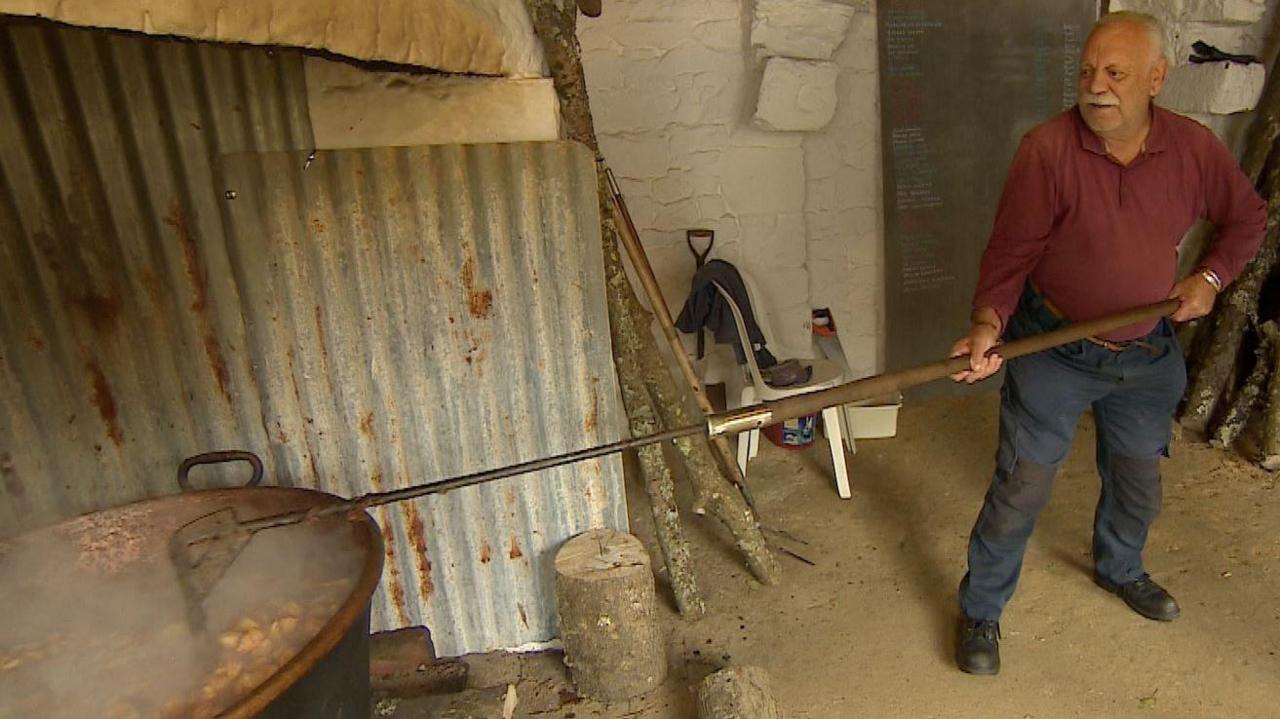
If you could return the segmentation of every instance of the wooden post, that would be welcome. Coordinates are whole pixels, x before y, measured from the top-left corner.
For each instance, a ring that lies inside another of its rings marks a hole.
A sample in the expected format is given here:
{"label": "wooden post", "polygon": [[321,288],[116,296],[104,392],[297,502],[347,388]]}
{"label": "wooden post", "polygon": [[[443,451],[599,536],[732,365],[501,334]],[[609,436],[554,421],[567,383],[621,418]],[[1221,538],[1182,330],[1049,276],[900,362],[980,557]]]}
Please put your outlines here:
{"label": "wooden post", "polygon": [[602,701],[615,701],[645,694],[663,683],[667,672],[665,650],[655,617],[656,599],[649,558],[642,544],[634,536],[609,529],[596,529],[581,534],[567,541],[557,553],[555,561],[556,606],[566,662],[577,690],[585,696]]}
{"label": "wooden post", "polygon": [[1262,325],[1262,338],[1255,352],[1254,366],[1243,386],[1235,396],[1213,434],[1211,444],[1223,448],[1229,448],[1244,429],[1267,387],[1272,373],[1274,360],[1272,346],[1276,332],[1275,321],[1268,321]]}
{"label": "wooden post", "polygon": [[1268,229],[1259,252],[1230,286],[1219,297],[1212,317],[1212,329],[1202,345],[1199,362],[1193,363],[1190,385],[1181,420],[1182,425],[1196,432],[1207,432],[1219,409],[1219,404],[1227,393],[1240,355],[1241,344],[1252,318],[1256,318],[1260,291],[1280,259],[1280,159],[1274,153],[1265,174],[1264,195],[1268,202]]}
{"label": "wooden post", "polygon": [[[627,277],[620,256],[618,227],[613,217],[613,202],[603,171],[603,163],[590,112],[586,83],[576,38],[577,7],[574,0],[525,0],[537,36],[541,40],[560,102],[566,136],[591,148],[601,166],[598,181],[606,289],[615,362],[632,436],[642,436],[662,427],[671,428],[692,424],[683,406],[684,395],[679,392],[657,349],[651,330],[652,318],[639,303]],[[694,512],[705,511],[724,523],[752,573],[764,584],[777,584],[782,572],[742,494],[721,473],[705,439],[683,438],[674,443],[685,463],[687,479],[694,488]],[[679,516],[668,510],[659,520],[664,523],[667,535],[659,535],[671,580],[683,613],[696,617],[703,607],[690,564],[678,561],[689,554],[679,527]],[[646,485],[668,491],[670,471],[652,472],[662,454],[640,454]]]}
{"label": "wooden post", "polygon": [[723,669],[707,677],[700,686],[698,696],[698,719],[780,719],[780,714],[770,688],[769,676],[762,668],[752,666]]}
{"label": "wooden post", "polygon": [[[670,347],[678,368],[692,392],[698,406],[704,416],[712,414],[714,410],[680,340],[667,304],[647,256],[643,249],[638,233],[612,171],[605,166],[604,170],[613,199],[613,207],[619,230],[619,237]],[[742,476],[733,451],[724,437],[717,437],[710,440],[721,470],[740,490],[753,511],[758,512],[745,481]]]}
{"label": "wooden post", "polygon": [[1270,364],[1272,368],[1270,380],[1266,390],[1266,410],[1264,424],[1264,437],[1260,462],[1261,466],[1268,471],[1280,470],[1280,376],[1276,371],[1280,366],[1280,331],[1274,321],[1268,321],[1262,325],[1264,341],[1270,346],[1272,357],[1259,357],[1259,361]]}

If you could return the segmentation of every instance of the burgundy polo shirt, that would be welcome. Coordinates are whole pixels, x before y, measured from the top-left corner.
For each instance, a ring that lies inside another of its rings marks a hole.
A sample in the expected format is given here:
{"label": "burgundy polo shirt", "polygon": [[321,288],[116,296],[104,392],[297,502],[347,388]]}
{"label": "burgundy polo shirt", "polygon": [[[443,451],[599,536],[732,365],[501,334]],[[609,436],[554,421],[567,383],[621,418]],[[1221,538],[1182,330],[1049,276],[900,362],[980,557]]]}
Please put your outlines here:
{"label": "burgundy polo shirt", "polygon": [[[1012,161],[981,268],[973,307],[993,307],[1006,324],[1028,278],[1071,321],[1082,321],[1165,299],[1175,282],[1178,243],[1200,217],[1211,221],[1218,233],[1203,262],[1227,284],[1233,280],[1257,251],[1266,230],[1266,207],[1228,150],[1207,128],[1188,118],[1154,106],[1152,124],[1144,149],[1127,167],[1110,157],[1101,139],[1089,129],[1074,106],[1026,133]],[[1156,326],[1154,321],[1108,333],[1104,339],[1121,341],[1144,336]]]}

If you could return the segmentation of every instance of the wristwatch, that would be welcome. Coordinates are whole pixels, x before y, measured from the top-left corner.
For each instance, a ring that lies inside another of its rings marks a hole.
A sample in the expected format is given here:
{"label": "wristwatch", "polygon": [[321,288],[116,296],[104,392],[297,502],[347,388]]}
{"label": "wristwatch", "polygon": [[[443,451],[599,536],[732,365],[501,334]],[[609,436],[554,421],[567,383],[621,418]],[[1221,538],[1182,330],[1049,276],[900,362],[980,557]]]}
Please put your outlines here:
{"label": "wristwatch", "polygon": [[1215,292],[1219,293],[1223,290],[1223,285],[1219,276],[1211,269],[1207,267],[1201,267],[1199,271],[1200,276],[1214,288]]}

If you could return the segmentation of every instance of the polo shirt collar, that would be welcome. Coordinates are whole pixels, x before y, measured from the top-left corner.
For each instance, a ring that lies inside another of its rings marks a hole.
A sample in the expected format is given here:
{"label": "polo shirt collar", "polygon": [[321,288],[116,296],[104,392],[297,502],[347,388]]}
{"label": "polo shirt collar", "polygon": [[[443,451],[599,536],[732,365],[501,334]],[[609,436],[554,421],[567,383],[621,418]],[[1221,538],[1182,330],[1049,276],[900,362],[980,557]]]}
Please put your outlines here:
{"label": "polo shirt collar", "polygon": [[[1169,111],[1163,109],[1153,103],[1151,107],[1152,115],[1150,129],[1144,145],[1144,153],[1151,154],[1163,152],[1167,149],[1168,121]],[[1073,113],[1079,142],[1082,149],[1105,157],[1109,154],[1102,139],[1088,127],[1083,119],[1078,104]]]}

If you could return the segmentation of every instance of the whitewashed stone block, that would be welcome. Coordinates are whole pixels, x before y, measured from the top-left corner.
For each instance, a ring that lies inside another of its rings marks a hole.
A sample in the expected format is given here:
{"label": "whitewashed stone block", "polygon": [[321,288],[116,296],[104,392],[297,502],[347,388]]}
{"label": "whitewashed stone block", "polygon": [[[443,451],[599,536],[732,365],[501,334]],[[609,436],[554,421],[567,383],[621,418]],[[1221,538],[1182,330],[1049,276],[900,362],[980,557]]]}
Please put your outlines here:
{"label": "whitewashed stone block", "polygon": [[751,42],[759,57],[772,57],[779,56],[806,59],[827,60],[844,39],[851,20],[857,10],[853,6],[822,0],[756,0],[752,25]]}
{"label": "whitewashed stone block", "polygon": [[1134,11],[1152,14],[1168,26],[1182,22],[1205,22],[1235,24],[1251,24],[1261,19],[1266,10],[1264,0],[1111,0],[1110,11]]}
{"label": "whitewashed stone block", "polygon": [[1181,65],[1170,70],[1164,87],[1156,102],[1177,112],[1227,114],[1252,110],[1260,98],[1265,80],[1265,70],[1261,64],[1242,65],[1228,62]]}
{"label": "whitewashed stone block", "polygon": [[1224,52],[1235,54],[1245,54],[1251,52],[1249,35],[1242,32],[1239,26],[1194,22],[1180,24],[1176,30],[1171,59],[1174,65],[1185,64],[1193,53],[1192,46],[1196,41],[1202,41]]}
{"label": "whitewashed stone block", "polygon": [[1261,19],[1266,11],[1265,3],[1258,0],[1183,0],[1185,7],[1181,20],[1188,21],[1240,24],[1251,24]]}
{"label": "whitewashed stone block", "polygon": [[797,60],[785,58],[769,58],[765,67],[753,122],[758,128],[775,131],[811,131],[820,129],[828,124],[835,113],[837,101],[836,86],[838,67],[834,63]]}

